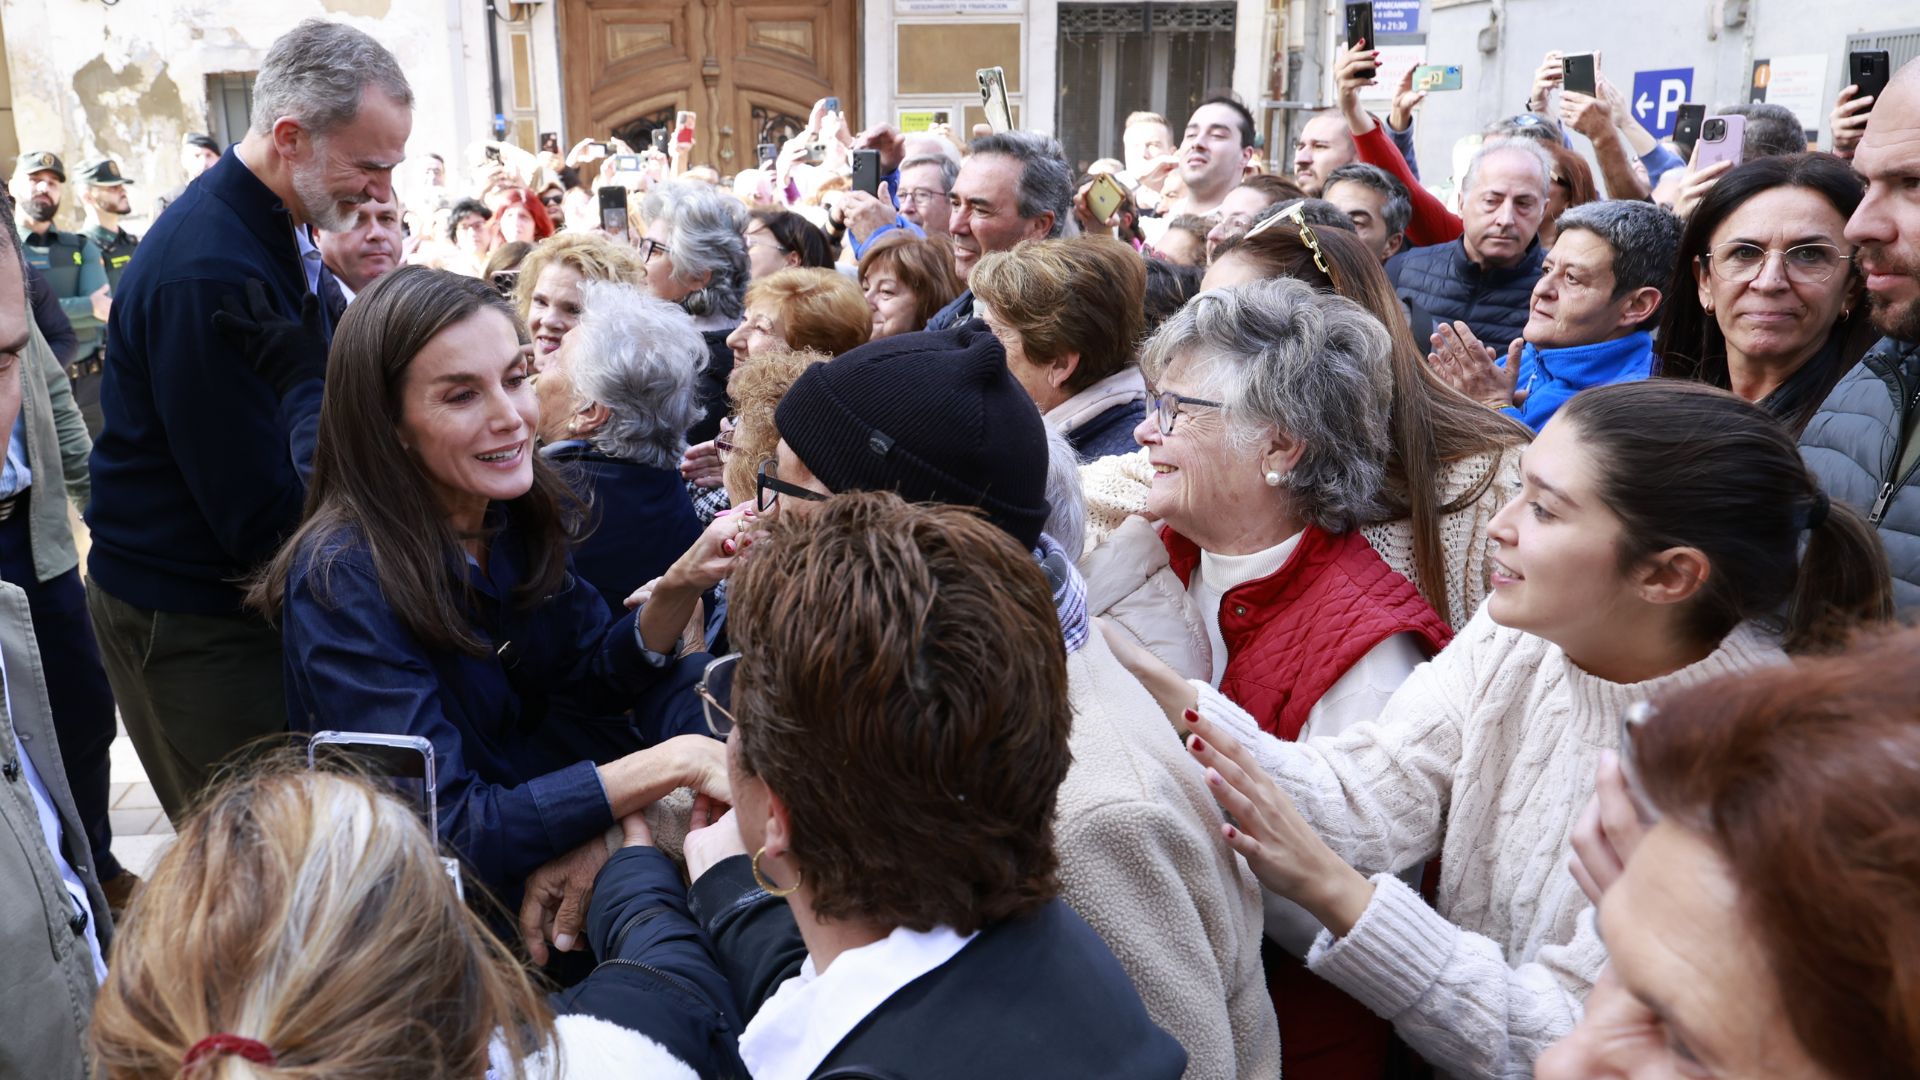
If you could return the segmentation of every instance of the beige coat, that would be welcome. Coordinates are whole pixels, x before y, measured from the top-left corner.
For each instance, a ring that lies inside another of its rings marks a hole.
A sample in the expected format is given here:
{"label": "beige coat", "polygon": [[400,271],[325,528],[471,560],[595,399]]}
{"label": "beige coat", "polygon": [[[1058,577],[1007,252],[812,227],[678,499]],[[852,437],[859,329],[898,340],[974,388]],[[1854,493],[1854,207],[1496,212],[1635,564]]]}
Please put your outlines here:
{"label": "beige coat", "polygon": [[1156,526],[1139,516],[1126,517],[1080,559],[1078,566],[1088,585],[1088,612],[1107,618],[1184,678],[1212,679],[1211,648],[1208,633],[1197,607],[1187,602],[1185,586],[1170,566],[1169,556]]}
{"label": "beige coat", "polygon": [[1067,662],[1074,721],[1070,743],[1074,761],[1059,792],[1055,825],[1064,900],[1099,933],[1130,975],[1153,1021],[1174,1036],[1189,1053],[1187,1079],[1279,1076],[1279,1034],[1259,955],[1263,918],[1259,886],[1245,862],[1224,843],[1221,812],[1205,788],[1202,771],[1183,748],[1154,699],[1123,666],[1097,630]]}

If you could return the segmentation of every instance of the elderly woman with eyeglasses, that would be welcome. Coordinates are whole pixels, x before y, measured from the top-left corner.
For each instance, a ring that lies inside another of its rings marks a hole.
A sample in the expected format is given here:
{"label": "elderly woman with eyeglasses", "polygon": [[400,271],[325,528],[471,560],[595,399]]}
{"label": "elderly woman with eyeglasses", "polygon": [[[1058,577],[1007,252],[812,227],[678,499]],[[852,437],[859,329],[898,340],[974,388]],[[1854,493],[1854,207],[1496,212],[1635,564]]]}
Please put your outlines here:
{"label": "elderly woman with eyeglasses", "polygon": [[675,466],[686,447],[684,433],[697,412],[696,381],[708,358],[706,347],[682,310],[625,285],[590,281],[579,284],[579,320],[537,379],[542,454],[556,466],[588,507],[588,522],[574,549],[576,570],[600,591],[615,611],[638,586],[663,572],[700,535],[701,527]]}
{"label": "elderly woman with eyeglasses", "polygon": [[745,231],[750,220],[746,208],[738,200],[698,182],[678,181],[655,187],[646,197],[641,210],[648,227],[637,245],[649,293],[686,309],[707,344],[711,360],[699,383],[701,414],[687,433],[690,443],[708,443],[717,433],[721,419],[729,412],[724,387],[733,363],[733,352],[727,341],[741,320],[750,270]]}
{"label": "elderly woman with eyeglasses", "polygon": [[1866,312],[1863,281],[1851,259],[1853,245],[1843,236],[1846,223],[1862,200],[1865,186],[1846,162],[1825,153],[1764,157],[1733,169],[1715,183],[1687,220],[1657,339],[1660,373],[1720,386],[1760,405],[1797,433],[1804,429],[1836,383],[1863,355],[1874,339]]}

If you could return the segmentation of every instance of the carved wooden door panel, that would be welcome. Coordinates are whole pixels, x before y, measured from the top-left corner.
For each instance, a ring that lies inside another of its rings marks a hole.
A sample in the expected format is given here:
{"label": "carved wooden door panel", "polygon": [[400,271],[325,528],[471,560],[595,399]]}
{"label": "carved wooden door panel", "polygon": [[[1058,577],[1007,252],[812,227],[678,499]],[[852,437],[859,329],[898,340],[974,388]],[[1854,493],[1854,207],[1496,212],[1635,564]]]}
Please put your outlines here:
{"label": "carved wooden door panel", "polygon": [[566,91],[568,141],[620,132],[623,138],[671,121],[674,111],[689,109],[699,114],[692,163],[711,165],[726,175],[755,164],[757,144],[782,141],[803,126],[814,100],[838,94],[851,123],[858,129],[858,0],[563,0],[561,10],[562,64]]}

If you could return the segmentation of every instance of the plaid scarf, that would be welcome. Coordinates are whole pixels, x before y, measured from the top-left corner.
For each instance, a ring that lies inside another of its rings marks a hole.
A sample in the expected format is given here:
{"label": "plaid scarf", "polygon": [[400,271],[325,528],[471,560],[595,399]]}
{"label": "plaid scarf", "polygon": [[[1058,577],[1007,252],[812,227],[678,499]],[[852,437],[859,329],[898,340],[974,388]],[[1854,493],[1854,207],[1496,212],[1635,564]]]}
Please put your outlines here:
{"label": "plaid scarf", "polygon": [[1068,655],[1072,655],[1085,645],[1092,628],[1087,606],[1087,590],[1085,581],[1061,546],[1049,536],[1042,534],[1039,547],[1034,550],[1034,556],[1048,576]]}

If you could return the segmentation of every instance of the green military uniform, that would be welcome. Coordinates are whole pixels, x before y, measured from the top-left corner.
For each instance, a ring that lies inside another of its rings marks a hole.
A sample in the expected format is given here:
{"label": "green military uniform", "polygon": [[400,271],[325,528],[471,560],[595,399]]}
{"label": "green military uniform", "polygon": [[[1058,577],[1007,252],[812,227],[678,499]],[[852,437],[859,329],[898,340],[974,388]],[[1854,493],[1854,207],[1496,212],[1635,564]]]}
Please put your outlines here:
{"label": "green military uniform", "polygon": [[[119,280],[132,260],[140,239],[121,227],[109,230],[97,222],[84,234],[99,248],[104,260],[110,294],[117,293]],[[81,183],[94,188],[131,185],[132,181],[120,173],[115,162],[109,158],[101,158],[83,165],[80,170]]]}
{"label": "green military uniform", "polygon": [[[91,295],[107,283],[105,263],[98,246],[85,236],[50,228],[40,234],[20,223],[18,227],[27,263],[46,278],[75,332],[79,343],[76,364],[91,358],[102,341],[104,324],[93,315]],[[16,161],[16,172],[27,174],[51,170],[64,183],[68,177],[60,157],[48,151],[30,151]]]}

